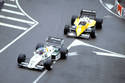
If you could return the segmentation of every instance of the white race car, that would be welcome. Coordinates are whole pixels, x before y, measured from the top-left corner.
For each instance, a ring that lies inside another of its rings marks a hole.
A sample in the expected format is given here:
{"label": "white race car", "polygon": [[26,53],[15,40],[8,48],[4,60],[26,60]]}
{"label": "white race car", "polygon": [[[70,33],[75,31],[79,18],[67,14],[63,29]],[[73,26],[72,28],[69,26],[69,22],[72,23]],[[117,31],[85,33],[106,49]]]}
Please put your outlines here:
{"label": "white race car", "polygon": [[17,59],[18,65],[20,67],[22,67],[32,69],[36,69],[41,70],[45,69],[50,70],[52,69],[52,66],[53,62],[54,62],[60,59],[66,59],[67,57],[68,50],[67,49],[63,47],[64,40],[61,38],[52,37],[48,37],[45,44],[44,45],[40,44],[39,43],[36,47],[36,49],[32,58],[27,62],[26,63],[26,59],[27,59],[25,54],[20,54]]}

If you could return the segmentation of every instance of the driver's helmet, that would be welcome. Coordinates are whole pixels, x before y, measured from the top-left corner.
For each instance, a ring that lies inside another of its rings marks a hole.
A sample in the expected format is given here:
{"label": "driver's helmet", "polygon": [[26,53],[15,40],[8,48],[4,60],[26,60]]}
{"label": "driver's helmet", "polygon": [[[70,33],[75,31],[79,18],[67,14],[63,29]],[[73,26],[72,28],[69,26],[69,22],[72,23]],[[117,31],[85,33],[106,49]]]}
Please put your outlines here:
{"label": "driver's helmet", "polygon": [[81,25],[86,25],[86,21],[82,21],[78,24]]}
{"label": "driver's helmet", "polygon": [[39,55],[43,55],[41,54],[45,53],[45,49],[43,48],[41,48],[37,50],[37,52]]}

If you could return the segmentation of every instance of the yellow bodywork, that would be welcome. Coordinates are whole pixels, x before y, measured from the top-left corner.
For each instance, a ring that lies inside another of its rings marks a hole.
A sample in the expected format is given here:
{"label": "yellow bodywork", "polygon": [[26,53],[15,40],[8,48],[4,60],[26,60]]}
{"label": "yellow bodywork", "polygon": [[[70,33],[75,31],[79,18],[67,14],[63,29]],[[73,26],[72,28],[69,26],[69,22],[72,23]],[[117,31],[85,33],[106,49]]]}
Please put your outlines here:
{"label": "yellow bodywork", "polygon": [[90,19],[87,17],[86,17],[82,19],[86,19],[86,24],[84,25],[79,25],[80,21],[81,23],[81,18],[78,17],[78,19],[77,17],[74,23],[76,27],[76,35],[79,36],[87,29],[90,27],[91,27],[95,26],[96,22],[95,20],[91,19]]}

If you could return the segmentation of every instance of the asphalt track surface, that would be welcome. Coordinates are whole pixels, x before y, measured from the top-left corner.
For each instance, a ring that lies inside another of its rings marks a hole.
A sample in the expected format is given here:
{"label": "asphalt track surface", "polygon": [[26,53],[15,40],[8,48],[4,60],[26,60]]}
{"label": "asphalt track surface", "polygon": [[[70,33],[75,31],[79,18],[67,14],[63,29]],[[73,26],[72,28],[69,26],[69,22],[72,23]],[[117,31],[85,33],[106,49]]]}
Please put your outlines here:
{"label": "asphalt track surface", "polygon": [[[82,39],[78,39],[78,41],[83,43],[83,45],[71,47],[69,50],[70,53],[75,52],[77,54],[73,56],[69,56],[67,60],[62,60],[57,62],[53,67],[54,67],[52,71],[49,71],[44,74],[36,83],[87,83],[124,83],[125,81],[125,71],[124,73],[125,65],[125,57],[124,59],[125,51],[125,40],[124,36],[125,34],[125,30],[124,25],[125,27],[125,21],[115,16],[110,13],[100,4],[99,0],[19,0],[19,3],[23,10],[30,16],[34,19],[40,23],[18,40],[1,53],[0,54],[0,82],[3,83],[32,83],[36,81],[37,79],[44,71],[36,71],[18,68],[16,61],[18,54],[22,53],[26,54],[28,58],[32,57],[36,44],[40,42],[44,42],[45,38],[49,36],[56,36],[64,38],[65,42],[65,46],[67,47],[76,39],[74,38],[69,38],[63,35],[63,29],[65,24],[70,24],[70,20],[72,15],[79,15],[79,13],[82,8],[87,9],[93,9],[97,11],[97,17],[101,17],[104,19],[103,28],[102,30],[98,30],[96,34],[97,34],[97,38],[88,40]],[[23,33],[23,30],[14,29],[7,27],[4,26],[0,27],[0,38],[4,38],[0,40],[0,48],[2,49],[7,43],[11,41],[22,33]],[[124,55],[121,57],[107,56],[99,56],[102,54],[97,54],[100,53],[104,53],[101,55],[105,55],[107,53],[108,55],[112,54],[117,56],[120,54]],[[15,25],[28,27],[29,25],[22,24],[18,24],[12,21],[8,23],[11,24]],[[4,22],[8,22],[3,19],[2,21]],[[28,20],[27,18],[21,18],[23,19]],[[101,48],[105,49],[107,50],[102,50]],[[17,16],[18,18],[22,16]]]}

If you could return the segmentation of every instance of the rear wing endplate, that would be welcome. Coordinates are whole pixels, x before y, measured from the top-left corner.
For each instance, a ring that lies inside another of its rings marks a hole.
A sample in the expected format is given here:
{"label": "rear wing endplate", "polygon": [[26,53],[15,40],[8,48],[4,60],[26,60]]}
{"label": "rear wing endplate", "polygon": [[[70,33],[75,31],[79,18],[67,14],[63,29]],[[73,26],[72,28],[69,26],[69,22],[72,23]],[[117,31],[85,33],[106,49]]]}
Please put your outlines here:
{"label": "rear wing endplate", "polygon": [[58,46],[62,46],[64,43],[64,42],[63,38],[59,38],[50,36],[46,39],[46,43],[50,45]]}
{"label": "rear wing endplate", "polygon": [[84,10],[82,9],[80,13],[80,17],[86,16],[94,19],[95,17],[96,19],[96,11],[92,10]]}

